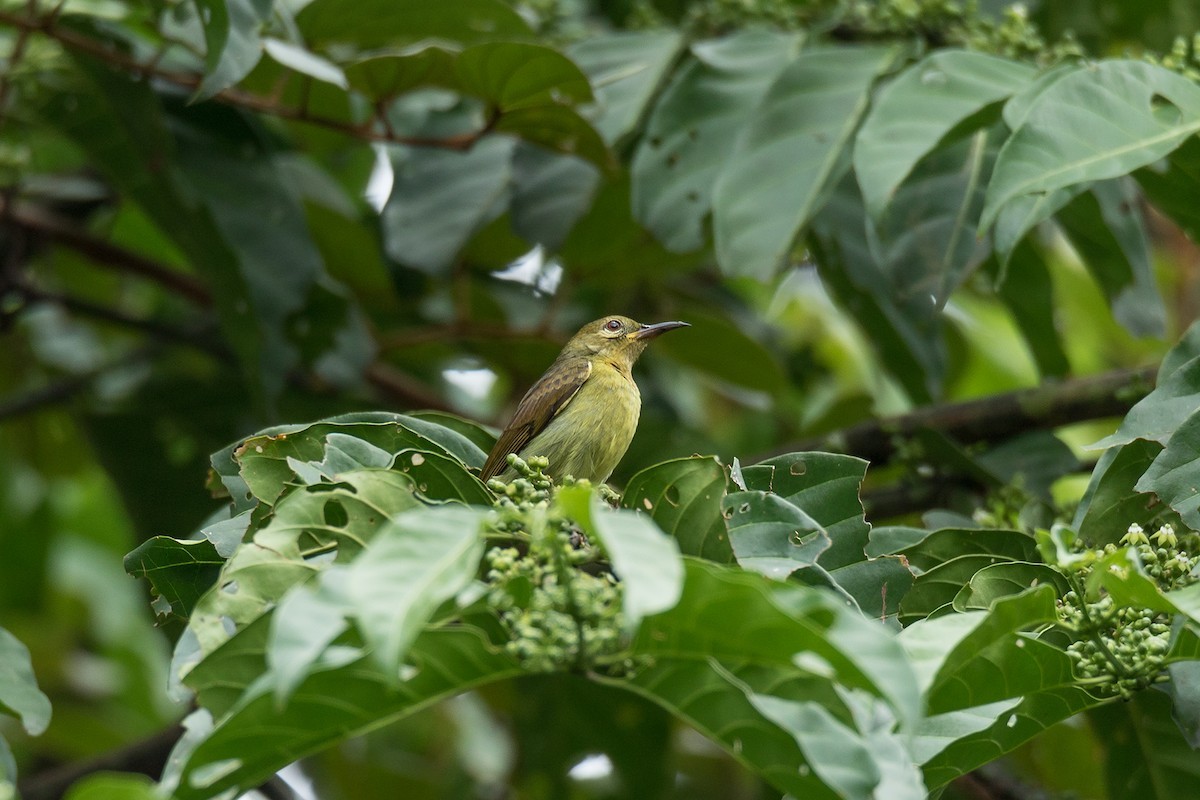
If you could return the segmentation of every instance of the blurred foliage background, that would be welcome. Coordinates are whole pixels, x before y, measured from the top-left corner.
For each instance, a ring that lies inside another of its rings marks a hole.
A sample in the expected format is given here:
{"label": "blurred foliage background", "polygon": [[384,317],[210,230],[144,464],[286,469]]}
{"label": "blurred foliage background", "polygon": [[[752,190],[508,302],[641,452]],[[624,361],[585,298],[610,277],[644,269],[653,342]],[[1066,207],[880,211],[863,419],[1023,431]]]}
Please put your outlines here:
{"label": "blurred foliage background", "polygon": [[[850,141],[879,82],[938,50],[985,52],[1033,70],[1090,58],[1132,56],[1192,80],[1200,10],[1188,0],[1043,2],[764,0],[545,0],[424,4],[415,0],[201,0],[181,2],[0,1],[0,592],[0,622],[26,645],[55,715],[36,740],[0,718],[23,776],[99,756],[161,731],[186,710],[166,697],[172,626],[156,629],[144,587],[124,574],[120,557],[151,535],[191,533],[220,505],[204,492],[210,452],[266,426],[367,409],[447,411],[497,426],[578,325],[608,313],[692,322],[691,331],[659,341],[637,367],[644,402],[640,428],[613,484],[664,458],[704,452],[750,461],[867,420],[1155,363],[1198,312],[1194,135],[1165,174],[1192,180],[1167,187],[1126,179],[1110,194],[1087,194],[1041,228],[1025,227],[1005,258],[992,238],[977,236],[983,185],[1003,139],[998,107],[989,103],[915,167],[889,217],[868,224],[850,170]],[[679,779],[662,797],[775,797],[720,751],[638,698],[562,676],[535,690],[519,682],[460,698],[305,762],[321,797],[611,797],[631,771],[658,775],[646,754],[669,760]],[[803,42],[845,44],[862,74],[839,149],[716,178],[752,108]],[[901,519],[944,504],[969,512],[993,485],[937,450],[911,445],[871,472],[869,489],[892,490]],[[1064,723],[1020,751],[1003,770],[1054,792],[1106,797],[1088,755],[1106,745],[1081,724]],[[820,167],[806,216],[788,218],[776,253],[739,238],[764,207],[796,205],[771,173]],[[1112,429],[1099,411],[1057,431],[1075,448]],[[1054,473],[1046,484],[1067,504],[1079,495],[1086,464]],[[877,274],[855,273],[857,241],[879,257]],[[532,50],[472,49],[499,40],[521,41]],[[606,753],[613,769],[589,771],[587,755]],[[937,209],[965,181],[968,200]]]}

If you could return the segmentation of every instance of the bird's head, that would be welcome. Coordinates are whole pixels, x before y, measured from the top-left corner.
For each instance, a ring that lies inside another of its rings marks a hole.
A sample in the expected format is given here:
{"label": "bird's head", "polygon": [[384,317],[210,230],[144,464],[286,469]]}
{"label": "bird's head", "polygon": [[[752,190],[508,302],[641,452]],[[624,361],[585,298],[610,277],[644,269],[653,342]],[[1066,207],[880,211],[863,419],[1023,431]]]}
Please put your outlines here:
{"label": "bird's head", "polygon": [[571,339],[563,350],[563,356],[597,357],[632,366],[650,340],[669,330],[689,326],[685,322],[671,321],[645,325],[625,316],[610,315],[589,323],[581,328]]}

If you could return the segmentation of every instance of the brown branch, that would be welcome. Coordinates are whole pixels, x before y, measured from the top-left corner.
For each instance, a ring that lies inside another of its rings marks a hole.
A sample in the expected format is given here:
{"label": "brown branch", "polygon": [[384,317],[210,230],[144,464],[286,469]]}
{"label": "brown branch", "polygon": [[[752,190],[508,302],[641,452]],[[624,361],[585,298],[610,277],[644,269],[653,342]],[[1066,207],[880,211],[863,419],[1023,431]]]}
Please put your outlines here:
{"label": "brown branch", "polygon": [[762,458],[797,451],[828,450],[855,455],[876,464],[888,462],[895,454],[899,442],[923,429],[935,430],[962,444],[1002,441],[1025,431],[1050,429],[1077,422],[1123,415],[1154,386],[1157,367],[1118,370],[1094,376],[1050,383],[1031,389],[1017,391],[965,402],[926,407],[901,416],[866,422],[822,436],[790,443],[766,454]]}
{"label": "brown branch", "polygon": [[[275,100],[230,87],[216,94],[211,99],[229,105],[285,119],[310,124],[339,132],[362,140],[464,151],[468,150],[495,127],[500,115],[494,112],[483,127],[476,131],[442,137],[403,136],[392,132],[381,115],[360,124],[351,124],[339,119],[313,114],[303,107],[299,108],[281,104]],[[89,55],[111,66],[119,68],[144,78],[154,78],[190,91],[198,89],[205,78],[201,74],[161,68],[155,63],[144,63],[122,52],[110,48],[72,30],[58,26],[52,17],[26,17],[0,10],[0,24],[26,31],[37,32],[55,40],[68,49]]]}
{"label": "brown branch", "polygon": [[8,204],[0,197],[0,219],[41,235],[51,241],[79,252],[95,263],[152,281],[201,306],[210,306],[213,298],[206,286],[193,276],[177,271],[134,252],[91,235],[46,210],[25,205]]}

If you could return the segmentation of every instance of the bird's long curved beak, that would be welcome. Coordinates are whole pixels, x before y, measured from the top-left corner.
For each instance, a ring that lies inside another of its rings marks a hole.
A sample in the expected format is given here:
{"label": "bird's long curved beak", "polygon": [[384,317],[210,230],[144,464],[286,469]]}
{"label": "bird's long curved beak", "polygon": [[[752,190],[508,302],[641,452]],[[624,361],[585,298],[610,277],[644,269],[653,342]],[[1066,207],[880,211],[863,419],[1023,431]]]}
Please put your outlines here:
{"label": "bird's long curved beak", "polygon": [[656,337],[670,330],[682,327],[689,327],[691,324],[680,321],[667,321],[654,324],[643,325],[636,331],[632,334],[632,338],[639,339],[648,339]]}

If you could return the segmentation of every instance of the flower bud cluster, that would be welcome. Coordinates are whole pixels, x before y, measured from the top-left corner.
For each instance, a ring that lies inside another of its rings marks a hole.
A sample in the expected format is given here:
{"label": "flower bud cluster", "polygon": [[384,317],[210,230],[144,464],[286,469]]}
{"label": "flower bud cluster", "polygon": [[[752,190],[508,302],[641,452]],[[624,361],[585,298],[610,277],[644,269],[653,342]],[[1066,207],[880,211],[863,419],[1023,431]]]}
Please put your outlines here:
{"label": "flower bud cluster", "polygon": [[[1059,623],[1079,637],[1066,648],[1076,674],[1100,691],[1128,698],[1134,693],[1162,680],[1171,641],[1171,614],[1143,607],[1118,606],[1110,595],[1103,593],[1091,600],[1076,591],[1069,591],[1058,602]],[[1194,583],[1197,577],[1192,574],[1200,563],[1200,553],[1194,533],[1179,537],[1170,524],[1163,525],[1150,536],[1138,525],[1133,523],[1121,540],[1120,546],[1111,543],[1091,551],[1077,543],[1073,549],[1087,555],[1077,577],[1086,582],[1094,564],[1124,548],[1132,548],[1145,573],[1164,592]]]}
{"label": "flower bud cluster", "polygon": [[[632,668],[621,655],[624,648],[621,583],[610,573],[590,574],[579,567],[596,559],[598,549],[589,544],[575,525],[553,508],[554,483],[543,471],[549,466],[544,458],[521,459],[510,455],[509,462],[518,476],[510,484],[494,479],[487,484],[497,496],[496,505],[498,512],[493,531],[521,546],[495,545],[485,555],[485,579],[490,589],[488,599],[510,637],[504,649],[530,671],[546,672],[566,669],[616,671]],[[586,484],[568,479],[563,484]]]}

